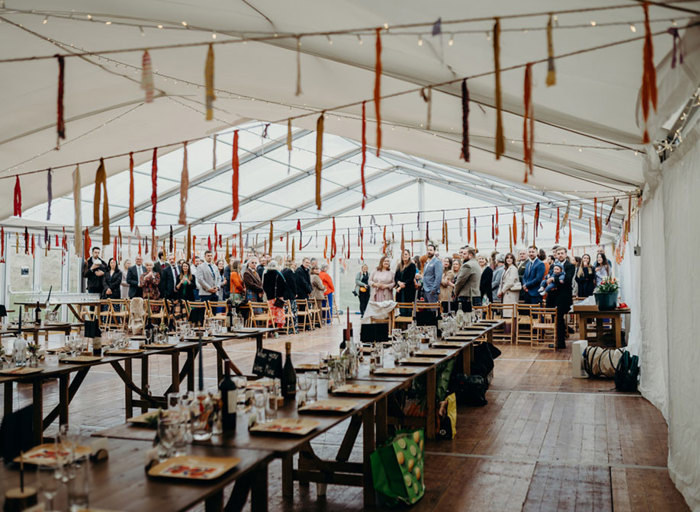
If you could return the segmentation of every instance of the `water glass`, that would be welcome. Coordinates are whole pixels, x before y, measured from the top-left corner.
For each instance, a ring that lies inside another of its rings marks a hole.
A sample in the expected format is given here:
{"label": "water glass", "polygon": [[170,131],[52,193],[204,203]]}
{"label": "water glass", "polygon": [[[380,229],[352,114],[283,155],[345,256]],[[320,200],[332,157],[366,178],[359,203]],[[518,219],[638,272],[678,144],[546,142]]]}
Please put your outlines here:
{"label": "water glass", "polygon": [[307,372],[306,375],[309,381],[309,389],[307,393],[307,398],[309,402],[313,402],[317,400],[318,396],[318,389],[317,385],[318,377],[318,373],[314,372]]}
{"label": "water glass", "polygon": [[89,508],[89,489],[90,487],[89,460],[86,459],[75,465],[73,477],[67,482],[68,494],[68,504],[70,512],[75,512]]}
{"label": "water glass", "polygon": [[47,501],[47,511],[53,511],[53,501],[59,490],[59,483],[61,479],[61,475],[56,466],[42,466],[37,466],[37,480],[38,486]]}
{"label": "water glass", "polygon": [[245,391],[247,386],[247,378],[244,376],[233,376],[232,378],[235,385],[238,391],[237,396],[237,412],[241,412],[245,409],[246,399],[246,395]]}
{"label": "water glass", "polygon": [[266,423],[266,401],[267,403],[266,392],[263,390],[256,390],[253,395],[253,404],[257,420],[260,423]]}
{"label": "water glass", "polygon": [[267,388],[266,398],[267,397],[266,419],[269,421],[276,419],[277,417],[279,389],[276,384],[277,379]]}
{"label": "water glass", "polygon": [[299,390],[296,401],[298,406],[302,406],[306,404],[307,398],[307,394],[310,388],[310,381],[307,374],[305,373],[297,375],[297,385]]}
{"label": "water glass", "polygon": [[179,410],[182,404],[182,395],[178,392],[171,392],[166,395],[166,399],[167,409],[170,411],[174,411]]}
{"label": "water glass", "polygon": [[174,455],[174,447],[176,439],[178,435],[179,427],[179,422],[175,419],[161,416],[158,421],[158,436],[159,440],[158,451],[160,460],[166,460]]}
{"label": "water glass", "polygon": [[192,436],[195,441],[205,441],[210,439],[212,435],[213,407],[213,404],[209,397],[206,393],[202,392],[196,396],[196,400],[193,407],[195,410],[192,421]]}

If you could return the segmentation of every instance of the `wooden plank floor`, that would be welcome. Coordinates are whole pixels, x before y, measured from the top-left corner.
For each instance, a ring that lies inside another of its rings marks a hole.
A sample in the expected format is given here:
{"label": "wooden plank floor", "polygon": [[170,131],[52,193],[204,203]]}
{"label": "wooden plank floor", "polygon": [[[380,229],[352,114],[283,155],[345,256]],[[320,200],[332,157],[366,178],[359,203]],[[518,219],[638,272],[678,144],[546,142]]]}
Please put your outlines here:
{"label": "wooden plank floor", "polygon": [[[669,478],[667,467],[667,427],[660,413],[640,395],[616,393],[610,380],[571,379],[570,374],[569,351],[534,350],[526,346],[501,345],[503,355],[496,361],[495,376],[487,395],[489,404],[481,408],[459,407],[457,434],[454,440],[429,442],[426,446],[425,478],[427,491],[423,500],[411,508],[417,511],[519,511],[573,510],[578,511],[684,511],[689,509]],[[99,429],[122,423],[124,419],[123,385],[110,367],[92,370],[71,405],[71,423]],[[281,467],[279,462],[272,462],[269,473],[271,511],[324,511],[351,512],[363,510],[361,491],[357,488],[328,486],[326,496],[317,496],[316,487],[301,488],[296,484],[294,504],[283,501],[280,482]],[[337,325],[292,338],[294,362],[317,362],[319,353],[337,350],[342,328]],[[152,358],[150,381],[153,393],[161,393],[169,384],[170,360],[166,357]],[[227,343],[226,349],[237,365],[246,372],[252,368],[254,341]],[[320,456],[333,457],[342,439],[343,429],[333,429],[314,441],[315,449]],[[205,385],[215,387],[214,350],[205,348]],[[45,386],[45,406],[48,411],[58,400],[56,383],[52,382]],[[16,408],[31,401],[31,387],[21,386],[13,398]],[[286,335],[264,342],[267,348],[283,351]],[[350,460],[360,460],[361,434]]]}

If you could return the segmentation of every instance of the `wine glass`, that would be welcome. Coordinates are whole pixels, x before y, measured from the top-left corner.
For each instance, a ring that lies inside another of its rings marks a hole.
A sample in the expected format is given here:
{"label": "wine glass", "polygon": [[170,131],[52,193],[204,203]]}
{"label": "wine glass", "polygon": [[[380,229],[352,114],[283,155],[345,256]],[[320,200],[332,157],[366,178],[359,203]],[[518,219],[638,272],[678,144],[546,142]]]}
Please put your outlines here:
{"label": "wine glass", "polygon": [[37,479],[38,485],[47,501],[48,507],[48,512],[53,511],[53,501],[59,490],[59,482],[61,478],[60,470],[54,465],[41,465],[37,467]]}
{"label": "wine glass", "polygon": [[300,392],[297,398],[297,403],[300,407],[305,404],[307,399],[307,394],[310,388],[311,382],[306,373],[297,375],[297,385]]}

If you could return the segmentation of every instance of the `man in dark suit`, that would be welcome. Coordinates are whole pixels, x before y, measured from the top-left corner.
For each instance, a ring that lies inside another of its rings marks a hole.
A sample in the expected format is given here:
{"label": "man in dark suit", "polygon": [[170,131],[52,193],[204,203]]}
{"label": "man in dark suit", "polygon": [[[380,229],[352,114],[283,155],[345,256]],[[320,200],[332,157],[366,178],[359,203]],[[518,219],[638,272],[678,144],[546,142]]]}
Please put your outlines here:
{"label": "man in dark suit", "polygon": [[301,266],[295,270],[296,288],[296,296],[298,300],[304,300],[308,298],[312,290],[310,279],[309,269],[311,264],[309,258],[303,258]]}
{"label": "man in dark suit", "polygon": [[522,287],[524,294],[524,302],[527,304],[541,304],[542,298],[538,290],[541,282],[544,277],[545,268],[544,264],[537,256],[538,252],[537,247],[533,245],[528,248],[528,259],[525,265],[522,281]]}
{"label": "man in dark suit", "polygon": [[160,282],[161,292],[161,297],[170,300],[176,300],[177,294],[176,287],[180,273],[180,270],[177,266],[174,253],[168,256],[168,262],[161,269],[161,278]]}
{"label": "man in dark suit", "polygon": [[135,265],[131,266],[127,271],[127,275],[126,280],[129,285],[129,298],[142,297],[142,289],[140,285],[140,278],[146,271],[141,255],[137,255],[135,258]]}
{"label": "man in dark suit", "polygon": [[[572,283],[575,272],[575,266],[568,261],[566,248],[561,246],[555,247],[555,259],[564,266],[565,281],[553,291],[547,301],[557,308],[556,321],[556,349],[562,349],[566,348],[565,342],[567,327],[565,318],[571,307],[572,303]],[[554,277],[549,277],[546,284],[549,284],[554,281]]]}
{"label": "man in dark suit", "polygon": [[91,250],[91,257],[85,261],[83,271],[83,277],[87,279],[87,289],[89,293],[97,293],[101,294],[103,290],[104,276],[108,269],[106,262],[100,258],[100,253],[101,249],[98,247],[93,247]]}

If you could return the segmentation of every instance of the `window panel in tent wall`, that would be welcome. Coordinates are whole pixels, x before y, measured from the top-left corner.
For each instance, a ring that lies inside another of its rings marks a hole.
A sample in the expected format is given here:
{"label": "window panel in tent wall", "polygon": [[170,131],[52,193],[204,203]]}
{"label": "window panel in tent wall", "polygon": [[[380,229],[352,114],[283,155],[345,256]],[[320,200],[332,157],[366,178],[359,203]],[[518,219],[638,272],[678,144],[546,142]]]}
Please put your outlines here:
{"label": "window panel in tent wall", "polygon": [[52,248],[45,256],[44,250],[36,249],[36,258],[41,258],[40,275],[41,292],[47,292],[52,287],[53,291],[57,292],[61,290],[62,280],[62,249]]}
{"label": "window panel in tent wall", "polygon": [[[27,295],[32,293],[34,289],[34,260],[30,254],[25,254],[23,248],[23,242],[20,242],[20,250],[15,254],[15,237],[12,235],[7,238],[10,243],[6,245],[6,250],[8,258],[9,268],[7,273],[8,277],[8,309],[19,310],[15,305],[15,301],[24,299]],[[24,269],[27,273],[23,274]]]}

